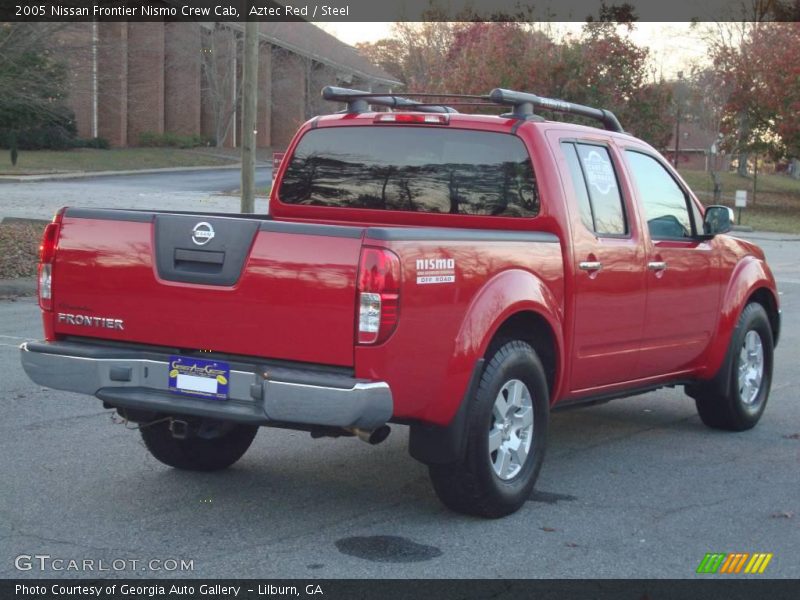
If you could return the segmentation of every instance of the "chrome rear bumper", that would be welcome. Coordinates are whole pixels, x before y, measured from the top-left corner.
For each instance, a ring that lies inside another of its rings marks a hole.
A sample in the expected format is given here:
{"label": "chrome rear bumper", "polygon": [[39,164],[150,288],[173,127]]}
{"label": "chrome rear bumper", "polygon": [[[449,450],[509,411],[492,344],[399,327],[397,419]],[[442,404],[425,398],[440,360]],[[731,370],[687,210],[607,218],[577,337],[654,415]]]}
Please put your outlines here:
{"label": "chrome rear bumper", "polygon": [[372,430],[386,423],[392,417],[393,403],[391,391],[387,383],[361,380],[337,374],[291,367],[267,367],[236,362],[237,368],[231,367],[227,400],[215,400],[177,395],[168,389],[168,353],[161,356],[151,351],[109,348],[105,346],[71,342],[28,342],[20,346],[22,367],[32,380],[42,386],[94,396],[114,407],[151,411],[173,415],[191,415],[216,419],[267,425],[273,422],[358,428]]}

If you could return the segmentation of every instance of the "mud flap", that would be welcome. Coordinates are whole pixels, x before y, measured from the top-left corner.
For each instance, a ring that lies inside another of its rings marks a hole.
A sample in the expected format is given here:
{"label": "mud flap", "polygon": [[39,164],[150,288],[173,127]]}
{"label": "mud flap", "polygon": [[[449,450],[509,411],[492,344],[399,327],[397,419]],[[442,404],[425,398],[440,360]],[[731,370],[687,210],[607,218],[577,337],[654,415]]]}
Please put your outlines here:
{"label": "mud flap", "polygon": [[409,441],[409,453],[415,459],[426,464],[446,464],[458,461],[465,453],[467,440],[466,431],[469,419],[473,396],[480,382],[484,369],[485,359],[481,358],[476,361],[466,392],[459,408],[449,425],[442,426],[426,423],[415,423],[411,425]]}

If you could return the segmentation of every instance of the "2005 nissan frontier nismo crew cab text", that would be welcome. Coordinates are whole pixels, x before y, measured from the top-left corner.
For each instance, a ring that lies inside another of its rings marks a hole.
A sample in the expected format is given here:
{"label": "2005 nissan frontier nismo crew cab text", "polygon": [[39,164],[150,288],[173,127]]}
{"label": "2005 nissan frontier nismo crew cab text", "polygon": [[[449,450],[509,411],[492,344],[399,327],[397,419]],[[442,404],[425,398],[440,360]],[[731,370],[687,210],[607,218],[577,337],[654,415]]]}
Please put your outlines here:
{"label": "2005 nissan frontier nismo crew cab text", "polygon": [[[313,437],[354,435],[374,444],[386,439],[390,422],[410,427],[409,454],[428,465],[434,491],[447,507],[465,513],[497,518],[517,510],[529,497],[542,464],[550,411],[680,385],[695,401],[701,420],[710,427],[740,432],[757,424],[767,403],[780,324],[779,300],[773,276],[759,247],[730,235],[732,211],[724,206],[703,207],[675,171],[652,147],[628,134],[610,111],[498,88],[479,100],[508,112],[498,115],[461,113],[422,94],[418,99],[327,87],[322,94],[342,111],[309,120],[296,133],[280,166],[270,196],[270,216],[64,208],[46,228],[40,252],[39,293],[45,340],[22,345],[21,362],[31,379],[43,386],[91,395],[138,427],[147,449],[160,461],[177,469],[214,470],[229,467],[244,454],[261,426],[305,430]],[[543,119],[540,111],[556,111],[599,127]]]}

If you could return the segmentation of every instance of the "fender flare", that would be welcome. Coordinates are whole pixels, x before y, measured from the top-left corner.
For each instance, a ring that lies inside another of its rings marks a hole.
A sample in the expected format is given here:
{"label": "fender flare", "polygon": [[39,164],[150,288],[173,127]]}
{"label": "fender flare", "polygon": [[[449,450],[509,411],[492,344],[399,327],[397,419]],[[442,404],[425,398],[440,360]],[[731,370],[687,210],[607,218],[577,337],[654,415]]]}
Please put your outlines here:
{"label": "fender flare", "polygon": [[778,302],[774,278],[766,263],[762,260],[752,256],[747,256],[736,265],[721,300],[720,317],[713,337],[714,341],[709,349],[706,362],[706,376],[700,383],[693,386],[687,386],[687,392],[693,387],[705,387],[710,385],[723,394],[728,394],[730,384],[731,352],[730,343],[741,314],[751,297],[761,290],[768,291],[776,307]]}
{"label": "fender flare", "polygon": [[[413,458],[427,464],[444,464],[458,461],[466,449],[467,438],[465,434],[470,417],[470,400],[479,386],[485,363],[485,354],[491,341],[501,327],[510,317],[523,312],[533,312],[543,318],[552,331],[556,347],[555,351],[557,365],[563,365],[563,337],[562,328],[563,310],[552,293],[542,280],[530,272],[519,269],[511,269],[503,272],[490,279],[475,296],[468,309],[455,340],[451,368],[467,364],[468,374],[466,389],[457,381],[453,381],[448,392],[462,397],[447,425],[438,425],[428,422],[412,422],[409,440],[409,452]],[[558,389],[560,384],[556,381],[553,389]],[[560,378],[564,368],[557,370]]]}

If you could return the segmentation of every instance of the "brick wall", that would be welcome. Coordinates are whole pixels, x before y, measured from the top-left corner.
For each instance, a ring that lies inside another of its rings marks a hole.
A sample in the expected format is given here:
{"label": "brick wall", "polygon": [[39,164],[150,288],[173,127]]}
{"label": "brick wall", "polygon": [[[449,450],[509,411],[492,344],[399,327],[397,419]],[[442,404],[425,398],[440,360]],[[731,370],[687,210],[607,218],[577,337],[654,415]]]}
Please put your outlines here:
{"label": "brick wall", "polygon": [[306,80],[309,60],[280,48],[272,48],[272,91],[271,98],[272,102],[271,127],[272,147],[279,151],[285,149],[299,126],[306,120],[306,102],[307,84]]}
{"label": "brick wall", "polygon": [[66,26],[58,32],[57,42],[62,50],[62,54],[68,65],[69,76],[67,80],[68,90],[68,105],[75,115],[76,124],[79,137],[86,138],[92,137],[92,127],[93,111],[92,102],[93,92],[92,69],[92,32],[91,25],[79,23]]}
{"label": "brick wall", "polygon": [[165,99],[165,28],[164,23],[141,23],[133,22],[128,24],[128,60],[127,73],[128,77],[127,122],[127,138],[130,145],[137,145],[140,134],[147,132],[164,133]]}
{"label": "brick wall", "polygon": [[128,79],[127,75],[128,23],[98,23],[98,107],[98,135],[105,138],[114,146],[124,146],[128,145],[127,130]]}
{"label": "brick wall", "polygon": [[[234,92],[239,86],[242,68],[236,59],[236,35],[228,28],[214,28],[203,32],[202,62],[204,70],[201,87],[201,122],[203,134],[213,138],[218,136],[217,123],[227,121],[232,118]],[[226,132],[220,127],[219,134],[223,139],[221,144],[228,147],[233,146],[236,124],[233,120]]]}
{"label": "brick wall", "polygon": [[200,26],[192,23],[170,23],[165,26],[164,96],[164,130],[184,135],[201,134],[201,48]]}
{"label": "brick wall", "polygon": [[[233,96],[241,81],[241,60],[233,61],[236,35],[231,29],[210,24],[182,23],[102,23],[97,24],[97,58],[98,134],[117,147],[137,144],[143,132],[216,135],[215,115],[231,113]],[[285,149],[300,124],[314,115],[334,112],[336,106],[321,100],[320,91],[324,85],[344,85],[368,90],[370,83],[263,41],[259,52],[258,85],[257,146]],[[65,28],[59,38],[70,66],[69,103],[75,114],[79,136],[87,138],[92,136],[93,97],[92,62],[92,23],[78,23]],[[240,109],[223,142],[229,147],[240,138]]]}

